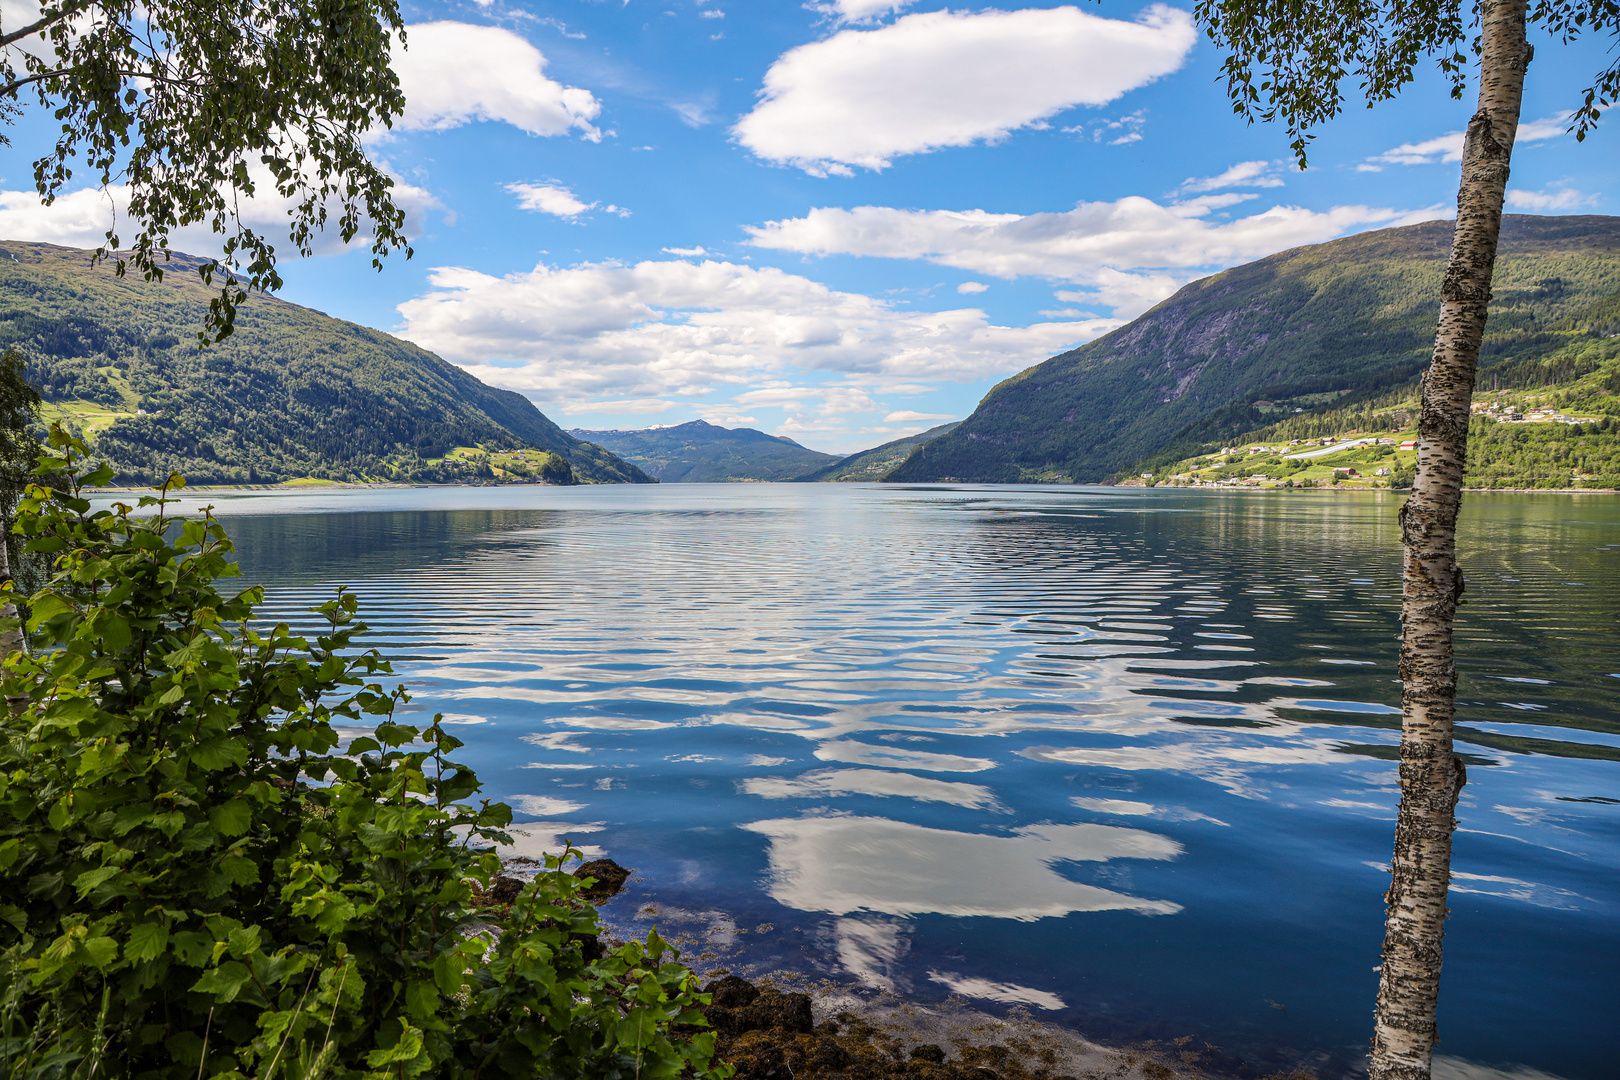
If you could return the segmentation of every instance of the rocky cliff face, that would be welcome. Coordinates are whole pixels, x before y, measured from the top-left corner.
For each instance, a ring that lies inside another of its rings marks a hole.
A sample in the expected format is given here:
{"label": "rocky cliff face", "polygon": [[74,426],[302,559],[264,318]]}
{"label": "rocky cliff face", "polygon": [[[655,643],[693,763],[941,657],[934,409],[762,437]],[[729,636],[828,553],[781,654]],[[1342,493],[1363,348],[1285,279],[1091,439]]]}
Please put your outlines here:
{"label": "rocky cliff face", "polygon": [[[893,481],[1098,482],[1193,431],[1250,430],[1285,412],[1339,406],[1415,380],[1428,360],[1452,224],[1436,221],[1295,249],[1194,282],[1135,321],[1094,342],[1030,368],[995,387],[960,428],[916,450],[888,479]],[[1582,314],[1613,306],[1620,277],[1620,218],[1593,216],[1546,218],[1511,214],[1504,223],[1496,293],[1483,362],[1488,365],[1544,356],[1568,345],[1569,336],[1592,333]]]}

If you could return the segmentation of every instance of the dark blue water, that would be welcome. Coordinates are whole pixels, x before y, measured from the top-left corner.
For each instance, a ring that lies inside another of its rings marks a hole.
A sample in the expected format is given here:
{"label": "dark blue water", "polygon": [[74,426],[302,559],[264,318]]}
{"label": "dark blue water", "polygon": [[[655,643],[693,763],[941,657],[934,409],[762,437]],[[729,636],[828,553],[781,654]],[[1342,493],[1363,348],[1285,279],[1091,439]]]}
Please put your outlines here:
{"label": "dark blue water", "polygon": [[[1399,550],[1394,497],[1367,493],[1161,493],[1155,490],[696,485],[649,488],[418,489],[219,498],[249,577],[270,586],[270,616],[289,618],[349,583],[424,718],[440,710],[456,723],[488,792],[519,809],[518,853],[556,850],[563,836],[639,870],[634,892],[607,910],[629,931],[657,922],[701,969],[796,970],[938,998],[956,992],[990,1006],[1016,1004],[1105,1040],[1196,1035],[1256,1069],[1305,1064],[1326,1077],[1356,1074],[1369,1035],[1395,802]],[[1441,1049],[1454,1076],[1470,1062],[1589,1080],[1620,1076],[1613,1030],[1620,997],[1620,499],[1605,496],[1470,496],[1462,533],[1469,602],[1460,615],[1460,750],[1468,755],[1442,993]]]}

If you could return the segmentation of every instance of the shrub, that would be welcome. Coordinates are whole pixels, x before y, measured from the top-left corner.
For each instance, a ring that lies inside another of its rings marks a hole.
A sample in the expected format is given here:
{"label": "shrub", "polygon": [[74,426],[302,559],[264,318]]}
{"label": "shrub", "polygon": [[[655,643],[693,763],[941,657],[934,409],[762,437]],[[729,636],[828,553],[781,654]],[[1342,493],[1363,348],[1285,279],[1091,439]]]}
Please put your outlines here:
{"label": "shrub", "polygon": [[[175,476],[158,496],[95,510],[83,490],[109,479],[106,466],[81,473],[86,447],[57,429],[18,513],[17,531],[55,562],[48,584],[32,597],[28,624],[36,651],[7,658],[2,689],[15,706],[0,719],[0,1073],[13,1078],[500,1078],[721,1078],[729,1071],[711,1064],[713,1033],[672,1038],[671,1024],[701,1024],[695,978],[654,934],[587,960],[600,925],[558,857],[515,900],[500,932],[475,932],[474,887],[487,888],[500,863],[490,848],[512,816],[504,804],[467,805],[479,782],[447,756],[461,745],[436,720],[423,731],[393,720],[407,693],[373,681],[391,670],[376,652],[355,649],[357,600],[346,590],[317,610],[327,626],[312,638],[252,623],[257,587],[226,596],[216,584],[236,573],[224,528],[210,515],[188,521],[165,514]],[[342,742],[362,720],[375,732]]]}

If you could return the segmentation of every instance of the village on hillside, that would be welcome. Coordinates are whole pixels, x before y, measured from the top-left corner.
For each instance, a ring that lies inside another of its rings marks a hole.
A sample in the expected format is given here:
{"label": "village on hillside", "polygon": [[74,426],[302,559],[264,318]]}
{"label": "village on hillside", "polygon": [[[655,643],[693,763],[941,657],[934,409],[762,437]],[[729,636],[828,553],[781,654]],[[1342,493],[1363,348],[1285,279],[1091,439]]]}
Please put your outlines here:
{"label": "village on hillside", "polygon": [[[1122,486],[1145,486],[1385,489],[1409,487],[1416,466],[1417,434],[1414,427],[1396,432],[1353,429],[1321,437],[1252,442],[1219,448],[1125,480]],[[1555,435],[1561,433],[1569,436],[1608,434],[1614,423],[1607,417],[1571,416],[1557,407],[1517,402],[1505,395],[1483,395],[1471,405],[1477,424],[1526,425],[1527,434]],[[1584,472],[1577,456],[1560,469],[1557,477],[1537,477],[1523,486],[1578,489],[1601,480],[1598,472]],[[1471,446],[1470,475],[1493,456],[1487,452],[1476,454]]]}

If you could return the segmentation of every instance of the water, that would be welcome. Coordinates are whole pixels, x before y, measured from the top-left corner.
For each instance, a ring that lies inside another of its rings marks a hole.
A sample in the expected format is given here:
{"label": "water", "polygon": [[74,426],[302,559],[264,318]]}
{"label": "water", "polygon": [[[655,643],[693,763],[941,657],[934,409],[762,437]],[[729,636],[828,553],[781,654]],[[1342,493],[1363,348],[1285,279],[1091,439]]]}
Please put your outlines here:
{"label": "water", "polygon": [[[293,619],[340,583],[352,585],[422,717],[446,712],[490,794],[519,809],[519,851],[555,850],[561,836],[639,870],[633,894],[606,909],[628,932],[653,924],[691,945],[689,961],[744,972],[788,968],[938,997],[957,991],[992,1007],[1016,1004],[1105,1040],[1198,1036],[1247,1069],[1305,1064],[1326,1077],[1355,1075],[1369,1036],[1394,814],[1399,553],[1393,496],[1320,492],[1198,493],[1072,488],[696,485],[625,488],[408,489],[218,497],[250,578],[270,586],[269,616]],[[1440,1019],[1445,1056],[1587,1080],[1614,1077],[1620,857],[1620,501],[1610,497],[1470,495],[1462,535],[1469,603],[1460,612],[1460,751],[1467,754]]]}

